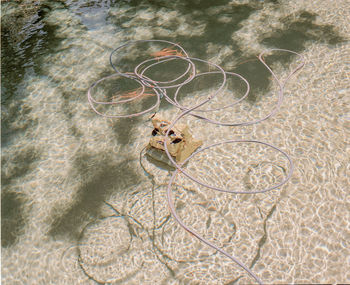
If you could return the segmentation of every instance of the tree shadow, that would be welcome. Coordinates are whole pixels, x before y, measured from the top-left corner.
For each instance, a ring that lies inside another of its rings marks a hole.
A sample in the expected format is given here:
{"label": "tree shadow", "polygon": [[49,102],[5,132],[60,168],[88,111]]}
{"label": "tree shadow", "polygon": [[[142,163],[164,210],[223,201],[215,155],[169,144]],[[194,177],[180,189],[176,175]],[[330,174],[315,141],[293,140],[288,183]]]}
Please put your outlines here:
{"label": "tree shadow", "polygon": [[55,218],[50,230],[48,234],[55,238],[67,236],[73,239],[77,239],[84,224],[89,221],[100,216],[100,210],[106,200],[114,193],[122,190],[131,185],[139,184],[140,178],[135,171],[134,161],[126,160],[114,165],[111,161],[100,161],[96,162],[87,155],[83,155],[76,158],[75,163],[76,168],[82,176],[82,183],[76,194],[76,196],[69,208],[61,212],[61,209],[56,209]]}
{"label": "tree shadow", "polygon": [[26,198],[24,194],[9,191],[8,188],[3,188],[1,195],[1,247],[9,247],[14,245],[17,241],[19,236],[25,233],[23,229],[25,225],[26,219],[24,215],[24,205],[26,202]]}

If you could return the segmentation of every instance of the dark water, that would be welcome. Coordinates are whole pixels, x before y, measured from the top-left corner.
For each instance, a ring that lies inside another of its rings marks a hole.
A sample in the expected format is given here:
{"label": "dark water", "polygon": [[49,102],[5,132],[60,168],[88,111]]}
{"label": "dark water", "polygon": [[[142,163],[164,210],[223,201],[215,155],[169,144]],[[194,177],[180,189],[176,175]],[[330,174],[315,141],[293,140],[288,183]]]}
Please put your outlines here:
{"label": "dark water", "polygon": [[[24,234],[24,229],[30,215],[30,199],[25,192],[21,192],[19,185],[26,175],[35,173],[39,164],[44,158],[45,149],[38,146],[35,141],[24,145],[18,144],[19,138],[26,137],[33,131],[40,127],[31,107],[22,102],[28,95],[27,86],[32,78],[46,79],[53,82],[54,86],[62,95],[62,99],[58,105],[59,110],[64,113],[72,136],[78,140],[83,136],[81,126],[73,122],[74,114],[71,110],[75,100],[80,102],[85,100],[85,92],[78,88],[63,86],[46,70],[55,63],[46,61],[56,55],[63,55],[77,47],[73,45],[62,48],[66,38],[60,34],[61,29],[76,25],[78,32],[73,37],[82,38],[88,33],[113,28],[115,32],[123,33],[125,39],[135,39],[130,23],[138,15],[146,10],[160,12],[164,10],[177,12],[175,17],[188,24],[187,32],[203,24],[203,32],[196,34],[177,31],[178,21],[171,19],[164,24],[168,34],[160,35],[158,18],[144,18],[144,23],[138,23],[150,27],[152,37],[179,43],[194,57],[209,59],[215,55],[210,46],[215,45],[228,47],[234,52],[221,58],[219,63],[228,71],[239,73],[251,83],[250,103],[255,104],[271,88],[270,75],[256,57],[257,54],[247,52],[239,38],[233,36],[243,28],[244,22],[267,7],[273,11],[279,11],[282,7],[281,1],[251,1],[246,4],[230,4],[227,0],[213,1],[107,1],[72,1],[32,1],[28,4],[6,1],[2,2],[1,49],[1,89],[2,115],[1,130],[2,156],[2,184],[1,205],[2,247],[9,248],[15,245],[19,237]],[[140,180],[131,162],[126,160],[114,164],[108,157],[100,159],[82,149],[73,154],[70,159],[78,177],[82,177],[83,182],[76,190],[71,204],[62,211],[59,207],[50,214],[50,223],[47,237],[54,239],[77,239],[83,225],[101,215],[101,209],[105,202],[113,193],[115,184],[125,185],[129,183],[139,184]],[[326,24],[316,24],[317,13],[301,10],[295,15],[286,15],[282,13],[278,21],[281,25],[273,30],[259,35],[257,42],[266,48],[284,48],[302,53],[308,43],[315,42],[334,46],[345,41],[337,32],[334,26]],[[134,129],[141,124],[140,118],[117,120],[111,123],[111,130],[117,143],[122,146],[127,146],[135,135]],[[47,21],[53,14],[61,11],[63,15],[68,14],[77,22],[71,23]],[[266,57],[268,63],[282,63],[288,65],[294,58],[290,56],[274,56]],[[107,65],[104,70],[99,69],[95,77],[98,78],[112,71]],[[114,14],[120,9],[124,9],[122,14]],[[77,54],[77,58],[84,58],[82,54]],[[101,40],[100,48],[105,47]],[[77,96],[72,98],[71,93]]]}

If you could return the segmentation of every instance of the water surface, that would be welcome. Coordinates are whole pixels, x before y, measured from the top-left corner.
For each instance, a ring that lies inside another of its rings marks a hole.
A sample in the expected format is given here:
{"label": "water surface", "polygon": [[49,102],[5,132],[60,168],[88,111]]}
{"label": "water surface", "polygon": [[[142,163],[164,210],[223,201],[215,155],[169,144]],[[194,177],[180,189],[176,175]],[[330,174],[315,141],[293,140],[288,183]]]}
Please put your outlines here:
{"label": "water surface", "polygon": [[[2,283],[7,284],[91,284],[108,282],[118,284],[244,284],[254,282],[247,274],[228,259],[202,244],[176,224],[167,207],[165,191],[171,169],[140,156],[141,149],[147,144],[152,128],[147,116],[130,119],[105,119],[92,112],[87,103],[86,90],[95,81],[114,72],[109,65],[109,54],[113,49],[129,40],[150,39],[163,39],[181,44],[191,56],[213,61],[228,71],[240,73],[251,83],[251,94],[243,103],[229,110],[212,114],[213,118],[225,120],[252,120],[267,114],[276,100],[277,85],[256,57],[260,52],[273,47],[290,49],[305,55],[306,67],[286,87],[286,99],[278,115],[260,125],[237,128],[215,127],[189,117],[185,120],[195,136],[203,140],[204,144],[232,138],[258,139],[272,143],[290,154],[296,166],[292,180],[280,189],[267,194],[237,196],[217,193],[195,185],[184,177],[179,177],[174,190],[177,210],[186,223],[245,263],[266,283],[350,283],[348,173],[349,104],[346,77],[349,71],[349,47],[346,35],[349,26],[346,21],[347,1],[337,1],[337,6],[330,1],[293,1],[214,1],[176,1],[165,3],[158,1],[71,1],[2,2],[2,78],[1,83],[2,121],[2,212]],[[284,175],[288,165],[281,157],[257,146],[232,145],[210,150],[194,158],[187,167],[206,182],[238,189],[252,189],[273,184]],[[281,53],[275,53],[265,59],[283,79],[297,63],[297,58]],[[196,82],[183,91],[183,103],[193,104],[204,95],[202,91],[218,84],[216,77]],[[129,50],[135,54],[121,53],[117,59],[128,72],[145,46]],[[178,110],[163,101],[158,112],[171,121]],[[223,103],[240,96],[242,87],[232,80],[231,98],[222,96]],[[155,99],[149,98],[133,108],[144,108]],[[167,67],[154,73],[165,74]],[[205,72],[208,67],[203,65],[198,68]]]}

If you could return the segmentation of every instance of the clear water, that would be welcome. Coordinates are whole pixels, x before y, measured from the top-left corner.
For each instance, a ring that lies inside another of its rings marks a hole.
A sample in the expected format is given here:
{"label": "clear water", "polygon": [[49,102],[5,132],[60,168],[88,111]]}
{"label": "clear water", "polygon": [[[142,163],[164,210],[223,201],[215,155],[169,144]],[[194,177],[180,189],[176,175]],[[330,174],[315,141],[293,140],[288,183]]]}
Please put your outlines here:
{"label": "clear water", "polygon": [[[3,284],[88,284],[103,283],[126,284],[245,284],[254,282],[249,275],[228,259],[198,241],[176,224],[167,207],[165,191],[171,168],[139,155],[150,137],[151,125],[146,116],[129,119],[105,119],[92,112],[87,103],[86,90],[95,81],[113,72],[107,59],[113,49],[129,40],[148,39],[165,39],[181,44],[191,56],[213,61],[226,70],[242,74],[251,83],[252,93],[240,106],[210,115],[215,119],[242,121],[256,119],[268,113],[276,98],[277,87],[269,74],[255,58],[260,52],[272,47],[285,48],[302,53],[306,59],[306,66],[299,75],[287,84],[285,101],[278,115],[259,125],[236,128],[210,126],[192,118],[185,119],[193,134],[206,144],[232,138],[258,139],[272,143],[290,154],[295,164],[295,170],[291,181],[280,189],[266,194],[237,196],[218,193],[202,188],[180,175],[173,190],[180,217],[204,236],[235,256],[248,266],[266,283],[350,283],[349,178],[349,90],[348,86],[349,66],[348,22],[349,12],[347,1],[263,1],[173,1],[52,1],[2,2],[1,52],[2,152],[1,232]],[[198,177],[209,183],[240,189],[266,188],[283,177],[288,166],[283,158],[265,148],[248,145],[231,145],[212,149],[195,157],[187,167]],[[191,83],[181,95],[184,104],[192,104],[203,97],[202,91],[218,84],[216,78]],[[283,79],[297,63],[296,58],[283,54],[273,54],[265,59]],[[228,103],[229,99],[241,96],[241,85],[232,78],[230,84],[237,87],[212,104]],[[170,121],[178,111],[162,102],[159,112]],[[123,67],[128,68],[140,53],[135,51],[131,58],[123,53]],[[133,109],[144,108],[155,99],[149,98]]]}

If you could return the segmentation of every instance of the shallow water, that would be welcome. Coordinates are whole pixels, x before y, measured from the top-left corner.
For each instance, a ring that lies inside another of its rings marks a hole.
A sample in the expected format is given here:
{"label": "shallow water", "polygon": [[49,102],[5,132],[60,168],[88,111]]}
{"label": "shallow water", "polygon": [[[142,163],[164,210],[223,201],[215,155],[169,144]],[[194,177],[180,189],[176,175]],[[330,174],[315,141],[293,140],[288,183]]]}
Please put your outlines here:
{"label": "shallow water", "polygon": [[[350,121],[349,100],[349,25],[346,20],[350,16],[347,1],[215,1],[215,6],[209,1],[175,1],[164,4],[159,1],[30,1],[20,4],[13,2],[2,2],[2,98],[2,181],[1,206],[2,284],[93,284],[97,282],[119,284],[247,284],[255,281],[230,260],[201,243],[181,228],[171,216],[166,203],[166,186],[172,170],[165,165],[155,163],[139,153],[148,142],[152,129],[147,115],[130,119],[106,119],[92,112],[87,102],[86,91],[93,82],[113,72],[109,64],[109,54],[113,49],[129,40],[150,39],[164,39],[181,44],[189,54],[221,65],[225,70],[240,73],[250,82],[252,91],[247,100],[236,106],[210,115],[212,119],[245,121],[264,117],[276,102],[277,85],[256,57],[260,52],[273,47],[291,49],[304,55],[306,62],[304,69],[287,84],[285,99],[279,114],[261,124],[243,127],[219,127],[188,117],[182,120],[189,125],[194,135],[206,144],[227,139],[259,139],[280,147],[290,155],[295,165],[293,178],[280,189],[258,195],[232,195],[214,192],[197,185],[180,175],[173,190],[177,209],[182,219],[205,237],[235,256],[249,267],[266,283],[350,283],[349,138]],[[211,149],[195,156],[186,167],[199,178],[210,184],[244,190],[267,187],[283,178],[288,167],[284,158],[264,147],[237,144]],[[202,100],[202,91],[218,85],[216,77],[195,81],[181,91],[180,98],[185,105]],[[265,59],[280,77],[285,78],[298,63],[297,58],[276,52]],[[242,95],[242,86],[231,78],[231,88],[211,104],[226,104]],[[126,72],[147,47],[141,46],[117,56]],[[163,101],[158,112],[171,121],[178,111]],[[155,102],[152,97],[131,108],[137,110]],[[166,76],[166,66],[154,74]],[[113,97],[105,86],[103,96]],[[200,71],[208,71],[207,65],[199,65]]]}

